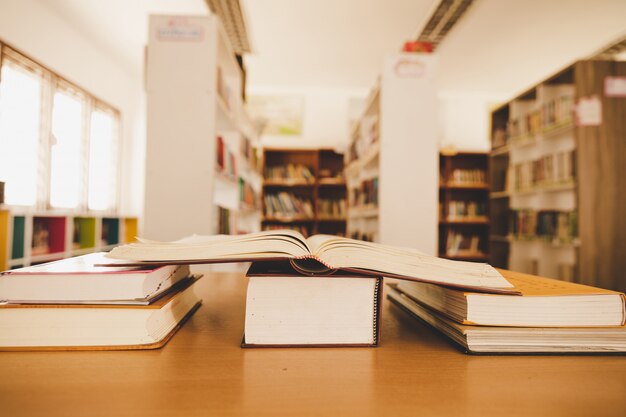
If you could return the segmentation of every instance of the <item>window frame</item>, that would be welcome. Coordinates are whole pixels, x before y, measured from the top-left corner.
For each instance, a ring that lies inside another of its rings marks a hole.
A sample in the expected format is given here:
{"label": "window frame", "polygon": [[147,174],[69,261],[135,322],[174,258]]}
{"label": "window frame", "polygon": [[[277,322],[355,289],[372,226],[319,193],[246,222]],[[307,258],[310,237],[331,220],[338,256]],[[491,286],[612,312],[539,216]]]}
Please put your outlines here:
{"label": "window frame", "polygon": [[[0,39],[0,69],[8,61],[26,71],[32,72],[42,79],[40,110],[39,145],[39,158],[37,171],[36,200],[34,205],[22,206],[6,205],[29,211],[37,211],[79,213],[91,212],[103,215],[114,215],[120,212],[120,203],[122,160],[121,156],[122,144],[122,123],[121,112],[113,106],[102,100],[77,84],[72,82]],[[81,100],[84,106],[81,130],[81,155],[80,168],[81,182],[78,205],[73,208],[61,208],[53,207],[50,203],[51,182],[52,124],[54,96],[57,91],[77,97]],[[111,115],[114,121],[113,142],[113,154],[115,169],[113,200],[110,208],[102,210],[88,208],[89,182],[89,155],[91,120],[92,114],[96,111],[100,111]],[[0,70],[0,83],[2,82]]]}

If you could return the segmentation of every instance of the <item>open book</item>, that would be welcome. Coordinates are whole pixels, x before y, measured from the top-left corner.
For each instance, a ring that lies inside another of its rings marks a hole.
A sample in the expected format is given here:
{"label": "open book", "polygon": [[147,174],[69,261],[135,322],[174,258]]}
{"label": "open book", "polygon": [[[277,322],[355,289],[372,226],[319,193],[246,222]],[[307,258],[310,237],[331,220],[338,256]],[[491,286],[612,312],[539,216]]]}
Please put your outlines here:
{"label": "open book", "polygon": [[115,248],[108,254],[110,258],[129,261],[129,265],[147,263],[202,263],[235,262],[289,259],[294,269],[303,275],[329,275],[339,270],[356,274],[383,276],[434,283],[489,292],[515,292],[512,285],[501,274],[488,264],[454,261],[427,255],[415,250],[326,235],[315,235],[305,239],[299,232],[288,230],[274,230],[243,235],[193,236],[172,242],[159,242],[144,240]]}

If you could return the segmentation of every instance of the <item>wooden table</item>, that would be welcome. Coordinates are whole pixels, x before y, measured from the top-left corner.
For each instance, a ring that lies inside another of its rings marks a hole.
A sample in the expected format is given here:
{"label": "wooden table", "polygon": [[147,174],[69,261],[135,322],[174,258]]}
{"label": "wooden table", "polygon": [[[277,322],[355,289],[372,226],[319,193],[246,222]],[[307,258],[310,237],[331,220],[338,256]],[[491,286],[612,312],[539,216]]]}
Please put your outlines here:
{"label": "wooden table", "polygon": [[163,349],[154,351],[87,352],[46,352],[0,353],[0,415],[9,417],[32,416],[221,416],[249,415],[262,416],[440,416],[472,416],[626,416],[626,357],[534,356],[469,356],[460,352],[440,336],[408,316],[386,300],[383,313],[382,344],[376,348],[240,349],[244,317],[246,279],[239,274],[214,273],[199,281],[198,292],[203,297],[204,305]]}

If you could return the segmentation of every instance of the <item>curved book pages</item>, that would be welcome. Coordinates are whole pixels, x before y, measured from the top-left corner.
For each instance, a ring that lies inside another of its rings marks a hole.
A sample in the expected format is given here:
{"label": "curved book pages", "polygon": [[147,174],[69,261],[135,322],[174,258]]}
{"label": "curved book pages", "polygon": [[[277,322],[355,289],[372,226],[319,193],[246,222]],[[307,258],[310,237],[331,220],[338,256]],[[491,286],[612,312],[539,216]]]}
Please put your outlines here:
{"label": "curved book pages", "polygon": [[422,253],[416,250],[326,235],[315,235],[305,239],[299,232],[288,230],[275,230],[244,235],[193,236],[172,242],[158,242],[146,240],[114,248],[107,257],[118,261],[114,265],[119,266],[119,259],[127,262],[123,265],[195,263],[242,262],[254,261],[289,260],[298,272],[308,275],[328,275],[340,270],[355,274],[393,277],[403,279],[427,282],[488,292],[516,293],[514,287],[496,270],[487,264],[447,260]]}

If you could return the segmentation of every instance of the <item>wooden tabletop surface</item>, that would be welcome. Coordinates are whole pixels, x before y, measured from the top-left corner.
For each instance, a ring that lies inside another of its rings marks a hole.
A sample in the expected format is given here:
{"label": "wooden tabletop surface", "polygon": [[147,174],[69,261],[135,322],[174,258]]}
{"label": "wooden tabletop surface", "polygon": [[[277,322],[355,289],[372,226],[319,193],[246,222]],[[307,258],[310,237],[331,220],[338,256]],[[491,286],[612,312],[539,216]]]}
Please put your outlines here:
{"label": "wooden tabletop surface", "polygon": [[470,356],[463,354],[441,337],[384,300],[381,346],[376,348],[240,349],[244,317],[246,279],[239,273],[212,273],[196,284],[205,303],[163,349],[154,351],[16,352],[0,352],[0,415],[9,417],[28,416],[233,416],[244,415],[267,416],[511,416],[626,416],[626,357],[536,356]]}

